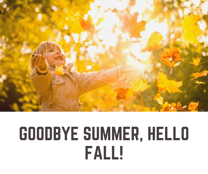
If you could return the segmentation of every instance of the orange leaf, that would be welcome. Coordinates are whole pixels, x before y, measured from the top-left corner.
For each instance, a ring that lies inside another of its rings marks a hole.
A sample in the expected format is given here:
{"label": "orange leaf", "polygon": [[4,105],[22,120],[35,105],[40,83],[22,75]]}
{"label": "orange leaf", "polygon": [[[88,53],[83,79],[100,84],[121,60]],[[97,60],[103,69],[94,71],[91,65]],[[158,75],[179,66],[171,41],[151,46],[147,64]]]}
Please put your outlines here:
{"label": "orange leaf", "polygon": [[146,23],[145,21],[141,21],[137,23],[137,18],[139,14],[138,12],[135,12],[133,16],[130,19],[128,15],[126,15],[124,16],[124,20],[122,29],[124,32],[128,32],[131,38],[133,37],[137,38],[141,38],[140,32],[146,29],[145,28]]}
{"label": "orange leaf", "polygon": [[181,61],[180,55],[178,49],[172,46],[171,46],[169,50],[169,48],[165,50],[167,51],[161,53],[163,54],[159,55],[163,58],[161,60],[169,66],[171,67],[175,67],[175,61]]}
{"label": "orange leaf", "polygon": [[172,109],[178,111],[185,111],[185,108],[188,106],[185,106],[181,107],[181,103],[179,102],[178,101],[176,105],[176,103],[172,103]]}
{"label": "orange leaf", "polygon": [[121,100],[122,99],[127,100],[126,96],[129,89],[127,88],[117,88],[113,91],[117,92],[117,97],[116,95],[117,100]]}
{"label": "orange leaf", "polygon": [[65,74],[63,70],[63,65],[58,66],[58,64],[55,69],[55,70],[54,74],[59,75],[64,75]]}
{"label": "orange leaf", "polygon": [[153,32],[155,33],[152,33],[145,47],[146,48],[141,50],[144,51],[148,51],[149,52],[155,49],[158,50],[160,47],[159,42],[163,39],[162,35],[158,32]]}
{"label": "orange leaf", "polygon": [[203,71],[199,73],[194,73],[191,75],[195,77],[190,80],[192,80],[197,78],[200,77],[206,76],[208,73],[208,71],[206,70]]}
{"label": "orange leaf", "polygon": [[159,110],[162,111],[171,111],[169,107],[170,107],[170,104],[167,102],[166,102],[162,105],[162,109]]}
{"label": "orange leaf", "polygon": [[189,63],[195,65],[193,66],[198,66],[200,63],[201,58],[194,58],[196,59],[192,58],[193,60],[193,62],[189,62]]}
{"label": "orange leaf", "polygon": [[197,102],[193,102],[189,103],[189,105],[188,110],[193,111],[199,111],[197,109],[199,102],[195,103]]}
{"label": "orange leaf", "polygon": [[82,18],[80,19],[80,23],[84,30],[89,32],[93,34],[95,30],[94,26],[93,21],[90,15],[89,15],[87,19],[87,22],[86,20]]}

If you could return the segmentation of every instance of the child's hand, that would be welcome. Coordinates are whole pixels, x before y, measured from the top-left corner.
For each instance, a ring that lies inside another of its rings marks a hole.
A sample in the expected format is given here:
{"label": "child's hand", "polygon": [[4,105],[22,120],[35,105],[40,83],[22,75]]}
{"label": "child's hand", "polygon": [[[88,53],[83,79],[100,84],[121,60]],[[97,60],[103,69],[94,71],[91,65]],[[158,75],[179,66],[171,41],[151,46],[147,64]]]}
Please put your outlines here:
{"label": "child's hand", "polygon": [[134,65],[130,66],[124,65],[126,66],[121,66],[121,72],[122,74],[132,72],[137,70],[138,68]]}
{"label": "child's hand", "polygon": [[34,66],[36,66],[41,70],[45,70],[46,68],[46,62],[45,57],[40,54],[33,54],[31,60],[34,68]]}

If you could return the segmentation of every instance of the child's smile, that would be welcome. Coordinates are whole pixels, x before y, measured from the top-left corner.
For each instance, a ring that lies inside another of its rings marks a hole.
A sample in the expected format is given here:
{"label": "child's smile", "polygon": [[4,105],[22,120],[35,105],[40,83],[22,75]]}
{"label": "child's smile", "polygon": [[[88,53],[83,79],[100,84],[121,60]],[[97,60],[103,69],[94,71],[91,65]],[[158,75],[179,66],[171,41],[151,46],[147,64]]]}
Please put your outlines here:
{"label": "child's smile", "polygon": [[61,50],[58,46],[54,45],[55,46],[52,46],[48,49],[47,49],[45,54],[43,55],[46,57],[46,61],[47,60],[49,65],[59,64],[60,66],[60,64],[64,65],[65,63],[65,56]]}

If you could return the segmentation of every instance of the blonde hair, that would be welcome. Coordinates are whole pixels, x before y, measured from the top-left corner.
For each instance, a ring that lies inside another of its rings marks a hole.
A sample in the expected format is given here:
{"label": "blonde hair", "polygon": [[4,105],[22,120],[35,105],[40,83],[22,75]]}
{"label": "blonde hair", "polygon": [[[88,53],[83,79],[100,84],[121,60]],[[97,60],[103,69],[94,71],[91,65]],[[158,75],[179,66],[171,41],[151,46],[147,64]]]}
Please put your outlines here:
{"label": "blonde hair", "polygon": [[[46,53],[48,49],[52,46],[57,46],[62,52],[62,50],[61,46],[56,43],[57,42],[49,41],[45,41],[41,43],[33,53],[32,56],[35,54],[40,54],[42,55]],[[30,64],[28,69],[30,74],[31,74],[34,67],[33,68],[32,61],[30,61]]]}

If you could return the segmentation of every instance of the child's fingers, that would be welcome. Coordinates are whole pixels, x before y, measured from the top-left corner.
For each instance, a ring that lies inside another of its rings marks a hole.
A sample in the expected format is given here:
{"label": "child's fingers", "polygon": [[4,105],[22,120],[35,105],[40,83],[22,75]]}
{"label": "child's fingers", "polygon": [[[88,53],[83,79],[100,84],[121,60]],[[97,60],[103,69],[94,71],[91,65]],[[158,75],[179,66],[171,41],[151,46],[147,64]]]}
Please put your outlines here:
{"label": "child's fingers", "polygon": [[41,65],[45,64],[45,56],[43,56],[40,54],[33,54],[31,59],[34,65],[39,66],[43,66]]}
{"label": "child's fingers", "polygon": [[36,64],[36,58],[38,57],[33,56],[31,59],[33,66]]}
{"label": "child's fingers", "polygon": [[46,57],[41,55],[41,59],[46,59],[44,58]]}
{"label": "child's fingers", "polygon": [[40,59],[40,57],[38,57],[35,59],[35,63],[37,66]]}
{"label": "child's fingers", "polygon": [[33,56],[42,56],[42,54],[33,54]]}
{"label": "child's fingers", "polygon": [[36,61],[34,60],[39,56],[37,54],[33,54],[32,57],[32,61]]}

